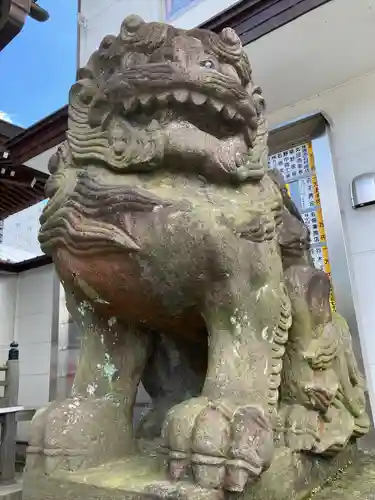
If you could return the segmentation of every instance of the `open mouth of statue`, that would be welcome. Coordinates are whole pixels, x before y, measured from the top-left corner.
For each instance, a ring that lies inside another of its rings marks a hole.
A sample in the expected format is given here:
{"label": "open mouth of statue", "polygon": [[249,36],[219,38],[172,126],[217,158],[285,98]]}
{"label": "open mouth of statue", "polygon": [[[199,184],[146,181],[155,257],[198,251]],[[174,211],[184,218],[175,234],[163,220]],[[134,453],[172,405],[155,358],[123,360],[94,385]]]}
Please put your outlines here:
{"label": "open mouth of statue", "polygon": [[166,124],[173,121],[188,122],[203,131],[220,139],[243,134],[246,143],[251,146],[252,140],[257,124],[256,114],[250,102],[246,104],[242,103],[241,110],[238,106],[222,102],[218,99],[196,91],[191,91],[184,89],[177,89],[168,91],[151,94],[146,93],[128,98],[123,101],[123,110],[130,123],[147,127],[153,119],[162,124]]}

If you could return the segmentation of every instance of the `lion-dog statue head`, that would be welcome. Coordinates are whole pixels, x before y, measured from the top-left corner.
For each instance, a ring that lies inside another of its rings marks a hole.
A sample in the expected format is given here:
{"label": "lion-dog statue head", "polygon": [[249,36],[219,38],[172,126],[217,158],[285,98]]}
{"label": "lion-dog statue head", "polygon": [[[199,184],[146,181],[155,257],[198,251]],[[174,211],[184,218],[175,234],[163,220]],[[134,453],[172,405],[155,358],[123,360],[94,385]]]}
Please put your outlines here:
{"label": "lion-dog statue head", "polygon": [[[41,244],[46,252],[64,231],[64,238],[74,239],[75,216],[85,210],[85,200],[93,188],[94,176],[99,169],[124,174],[164,170],[186,172],[190,171],[214,183],[238,183],[261,179],[267,166],[267,128],[263,114],[264,102],[260,89],[253,84],[249,61],[234,30],[226,28],[219,34],[200,29],[184,30],[156,22],[147,23],[134,14],[124,19],[118,36],[106,36],[85,67],[79,70],[77,81],[70,91],[68,139],[51,158],[49,168],[52,175],[47,185],[46,193],[51,200],[42,218]],[[83,245],[87,252],[91,232],[97,244],[104,240],[118,230],[101,222],[99,241],[95,222],[91,216]],[[108,186],[102,190],[96,185],[96,198],[99,204]],[[71,201],[60,210],[66,199],[75,190],[75,203]]]}

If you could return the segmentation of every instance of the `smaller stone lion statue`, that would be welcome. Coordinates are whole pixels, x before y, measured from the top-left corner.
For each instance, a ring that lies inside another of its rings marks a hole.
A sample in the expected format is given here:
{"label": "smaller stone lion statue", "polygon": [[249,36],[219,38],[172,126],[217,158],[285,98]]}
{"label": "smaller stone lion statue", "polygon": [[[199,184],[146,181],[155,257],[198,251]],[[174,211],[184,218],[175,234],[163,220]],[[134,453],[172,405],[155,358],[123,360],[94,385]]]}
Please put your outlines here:
{"label": "smaller stone lion statue", "polygon": [[70,92],[68,136],[48,165],[51,173],[46,192],[50,200],[41,218],[40,242],[44,251],[52,256],[67,297],[68,309],[82,332],[82,349],[70,398],[54,402],[37,413],[33,422],[27,466],[50,474],[59,470],[85,469],[136,453],[132,416],[138,386],[142,380],[155,405],[138,430],[139,435],[163,439],[170,477],[180,481],[189,473],[190,481],[206,488],[240,492],[257,480],[271,465],[278,447],[320,455],[336,454],[354,438],[366,434],[369,424],[365,409],[363,382],[355,360],[346,322],[329,308],[329,277],[314,268],[309,255],[309,234],[276,172],[268,170],[267,130],[262,92],[253,82],[250,64],[235,32],[228,28],[217,34],[199,29],[183,30],[159,23],[146,23],[136,15],[125,18],[118,36],[107,36],[79,74]]}

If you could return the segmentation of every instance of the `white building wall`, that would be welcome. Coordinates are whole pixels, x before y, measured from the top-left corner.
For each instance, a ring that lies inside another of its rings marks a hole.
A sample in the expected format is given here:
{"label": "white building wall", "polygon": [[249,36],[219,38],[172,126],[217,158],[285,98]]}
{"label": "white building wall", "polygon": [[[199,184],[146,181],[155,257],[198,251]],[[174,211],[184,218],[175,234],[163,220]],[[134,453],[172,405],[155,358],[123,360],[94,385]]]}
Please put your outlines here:
{"label": "white building wall", "polygon": [[[0,363],[4,363],[7,359],[9,344],[14,340],[19,343],[20,355],[20,369],[19,404],[28,407],[41,407],[49,401],[50,393],[51,358],[53,333],[54,271],[53,264],[18,274],[0,274],[0,316],[1,320],[0,337]],[[27,440],[29,423],[23,423],[19,425],[18,439]]]}
{"label": "white building wall", "polygon": [[48,163],[50,158],[57,150],[58,146],[49,149],[36,156],[25,162],[25,165],[36,170],[43,172],[47,174],[48,174]]}
{"label": "white building wall", "polygon": [[375,172],[374,153],[375,106],[375,69],[373,73],[367,74],[318,95],[275,112],[269,118],[270,126],[276,126],[314,112],[324,112],[331,125],[331,145],[341,213],[347,247],[357,319],[370,392],[370,397],[375,415],[375,339],[374,331],[375,319],[374,295],[375,283],[375,206],[369,206],[354,211],[351,206],[350,184],[353,177],[363,172]]}
{"label": "white building wall", "polygon": [[[4,254],[6,258],[10,258],[12,262],[18,262],[21,260],[27,260],[33,258],[42,254],[38,240],[39,225],[39,219],[44,207],[46,201],[42,201],[6,218],[2,223],[1,229],[0,250],[0,255]],[[25,162],[25,165],[42,172],[48,173],[48,162],[53,153],[57,150],[56,146]],[[13,253],[11,249],[15,249]]]}
{"label": "white building wall", "polygon": [[39,223],[39,219],[46,202],[42,202],[38,203],[6,218],[3,225],[3,239],[1,244],[8,248],[13,248],[23,250],[31,255],[27,258],[32,258],[42,254],[38,240]]}
{"label": "white building wall", "polygon": [[162,19],[179,28],[190,29],[195,27],[211,19],[221,12],[240,2],[239,0],[193,0],[189,2],[189,6],[181,9],[181,11],[170,19],[166,19],[164,15]]}
{"label": "white building wall", "polygon": [[[50,385],[54,383],[57,372],[57,368],[51,355],[58,346],[52,345],[55,340],[53,331],[55,290],[55,273],[53,264],[17,274],[0,274],[0,364],[6,361],[10,343],[14,340],[19,343],[20,361],[19,404],[28,407],[36,408],[44,406],[55,395],[50,393]],[[5,219],[3,226],[2,242],[0,244],[0,253],[15,262],[26,259],[33,258],[42,254],[38,240],[39,220],[45,202],[40,202]],[[35,169],[47,173],[47,167],[50,156],[56,151],[57,146],[30,160],[25,164]],[[18,439],[27,441],[28,437],[29,423],[24,421],[18,425]]]}
{"label": "white building wall", "polygon": [[175,15],[170,19],[166,19],[164,6],[165,4],[164,0],[81,0],[80,31],[79,39],[80,47],[80,53],[79,58],[80,66],[84,65],[93,51],[97,49],[103,37],[109,34],[118,34],[121,23],[126,16],[132,14],[136,14],[142,17],[146,22],[155,21],[166,21],[179,28],[190,29],[206,21],[240,1],[238,0],[192,0]]}
{"label": "white building wall", "polygon": [[10,343],[14,340],[14,327],[16,310],[17,292],[17,285],[18,279],[17,275],[9,274],[0,274],[0,318],[1,322],[0,333],[0,364],[3,364],[7,359],[9,347]]}
{"label": "white building wall", "polygon": [[76,365],[78,361],[79,352],[79,348],[76,346],[73,347],[69,345],[69,329],[70,325],[69,320],[69,314],[66,305],[65,296],[65,292],[62,286],[60,284],[59,301],[58,349],[57,378],[57,393],[58,397],[63,398],[67,397],[70,393],[71,388]]}
{"label": "white building wall", "polygon": [[102,39],[109,34],[118,34],[121,23],[126,16],[130,14],[137,14],[143,18],[146,22],[162,20],[162,15],[161,4],[160,0],[81,0],[79,42],[79,63],[81,67],[86,63],[91,54],[97,49]]}
{"label": "white building wall", "polygon": [[23,272],[18,275],[17,286],[17,295],[14,328],[14,338],[20,345],[20,379],[19,404],[26,406],[41,406],[47,403],[49,399],[52,333],[54,294],[54,269],[53,264]]}

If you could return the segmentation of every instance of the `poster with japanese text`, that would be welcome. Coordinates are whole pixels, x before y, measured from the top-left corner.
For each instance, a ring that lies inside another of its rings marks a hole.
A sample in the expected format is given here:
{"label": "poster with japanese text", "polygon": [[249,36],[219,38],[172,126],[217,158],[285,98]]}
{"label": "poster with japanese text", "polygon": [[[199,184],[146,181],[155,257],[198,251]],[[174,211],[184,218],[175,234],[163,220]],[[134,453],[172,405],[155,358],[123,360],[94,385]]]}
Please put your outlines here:
{"label": "poster with japanese text", "polygon": [[[276,168],[282,175],[285,181],[289,195],[300,212],[303,219],[310,233],[311,250],[311,254],[315,267],[325,272],[331,277],[331,272],[323,218],[320,199],[318,183],[315,171],[314,157],[311,143],[307,143],[295,147],[275,154],[269,157],[269,164],[270,168]],[[331,308],[335,311],[335,303],[332,288],[331,291]]]}

